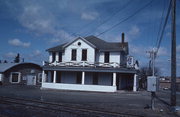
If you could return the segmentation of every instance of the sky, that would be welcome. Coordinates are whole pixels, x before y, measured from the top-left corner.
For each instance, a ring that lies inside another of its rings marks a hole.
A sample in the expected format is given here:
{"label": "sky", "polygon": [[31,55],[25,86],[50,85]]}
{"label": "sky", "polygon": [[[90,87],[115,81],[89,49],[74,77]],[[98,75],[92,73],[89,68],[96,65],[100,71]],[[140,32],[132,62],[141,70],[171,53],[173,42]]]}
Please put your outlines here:
{"label": "sky", "polygon": [[[153,47],[156,47],[159,29],[162,27],[161,22],[164,22],[170,0],[99,0],[0,0],[0,60],[2,61],[6,60],[11,63],[19,52],[22,60],[23,57],[26,62],[32,62],[42,64],[42,60],[48,61],[48,53],[45,49],[73,40],[79,36],[83,37],[93,35],[110,42],[121,42],[121,33],[125,32],[125,41],[129,42],[129,55],[133,57],[140,62],[140,67],[148,66],[149,60],[149,55],[145,52],[152,50]],[[171,17],[169,17],[168,21],[157,56],[155,66],[159,68],[161,75],[170,75],[171,39]],[[180,5],[180,0],[177,0],[176,34],[177,42],[177,75],[180,76]],[[101,33],[105,31],[102,35]]]}

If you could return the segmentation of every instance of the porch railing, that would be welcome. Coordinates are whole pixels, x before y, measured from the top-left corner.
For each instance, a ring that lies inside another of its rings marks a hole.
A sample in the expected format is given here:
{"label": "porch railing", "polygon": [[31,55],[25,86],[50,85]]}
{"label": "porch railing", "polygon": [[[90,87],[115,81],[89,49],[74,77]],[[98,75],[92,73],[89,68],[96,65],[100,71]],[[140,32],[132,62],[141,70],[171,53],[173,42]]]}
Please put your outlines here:
{"label": "porch railing", "polygon": [[119,63],[113,62],[108,63],[96,62],[58,62],[56,61],[51,63],[43,61],[43,65],[46,66],[60,66],[64,67],[68,66],[77,67],[104,67],[108,68],[106,67],[113,68],[120,68],[121,67]]}

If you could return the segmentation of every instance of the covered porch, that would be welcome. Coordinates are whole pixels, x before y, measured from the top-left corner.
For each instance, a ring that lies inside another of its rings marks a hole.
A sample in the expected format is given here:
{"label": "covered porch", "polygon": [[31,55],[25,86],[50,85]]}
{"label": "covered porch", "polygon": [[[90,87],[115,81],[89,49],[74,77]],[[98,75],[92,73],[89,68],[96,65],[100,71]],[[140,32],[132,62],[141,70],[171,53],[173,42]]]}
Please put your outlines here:
{"label": "covered porch", "polygon": [[[70,67],[72,68],[66,67],[67,68],[62,67],[60,68],[54,67],[50,69],[48,67],[44,67],[43,72],[42,88],[58,89],[65,90],[71,90],[88,91],[107,92],[115,92],[118,90],[126,89],[128,86],[132,88],[131,90],[136,91],[137,89],[137,76],[135,73],[137,72],[134,70],[128,70],[128,71],[124,69],[116,69],[112,68],[108,69],[96,68],[92,69],[92,68],[77,68]],[[127,79],[127,82],[123,82],[124,79]],[[131,83],[126,83],[129,81]]]}

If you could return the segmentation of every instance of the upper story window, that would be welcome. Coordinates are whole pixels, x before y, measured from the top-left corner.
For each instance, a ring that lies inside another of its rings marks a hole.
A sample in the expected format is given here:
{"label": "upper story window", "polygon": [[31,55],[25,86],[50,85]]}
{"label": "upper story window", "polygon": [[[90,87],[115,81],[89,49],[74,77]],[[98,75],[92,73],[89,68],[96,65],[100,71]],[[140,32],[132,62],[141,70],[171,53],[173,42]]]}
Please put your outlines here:
{"label": "upper story window", "polygon": [[105,52],[104,55],[104,63],[109,63],[109,54],[110,56],[109,52]]}
{"label": "upper story window", "polygon": [[72,49],[71,58],[72,61],[76,61],[77,51],[76,49]]}
{"label": "upper story window", "polygon": [[82,61],[87,61],[87,49],[82,49]]}
{"label": "upper story window", "polygon": [[78,46],[81,46],[81,42],[78,42]]}
{"label": "upper story window", "polygon": [[54,62],[56,57],[56,53],[54,52],[52,52],[52,62]]}
{"label": "upper story window", "polygon": [[59,56],[58,61],[61,62],[62,62],[62,52],[59,52]]}

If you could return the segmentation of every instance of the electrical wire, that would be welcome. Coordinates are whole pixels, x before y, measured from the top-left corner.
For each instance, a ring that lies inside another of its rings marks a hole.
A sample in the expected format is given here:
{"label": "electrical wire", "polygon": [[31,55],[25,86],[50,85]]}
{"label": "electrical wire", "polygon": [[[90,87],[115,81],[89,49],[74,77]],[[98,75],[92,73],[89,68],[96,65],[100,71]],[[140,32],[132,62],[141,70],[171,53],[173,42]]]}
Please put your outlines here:
{"label": "electrical wire", "polygon": [[[131,0],[130,0],[124,5],[123,6],[120,10],[116,11],[118,12],[113,13],[113,15],[111,15],[108,19],[104,21],[100,24],[98,26],[102,25],[107,22],[113,17],[117,15],[121,10],[122,12],[122,8],[123,10],[129,3],[130,5]],[[75,36],[80,35],[78,34],[82,32],[81,31],[89,26],[95,22],[97,21],[94,20],[92,21],[91,22],[86,24],[83,26],[82,27],[79,31],[72,33],[71,36]],[[95,31],[97,28],[96,26],[96,28]],[[85,35],[87,36],[86,33]],[[84,27],[85,27],[85,28],[84,29]],[[94,29],[93,28],[93,30],[94,30]],[[91,32],[92,32],[92,31],[91,30]],[[88,32],[88,34],[89,34],[89,33]]]}
{"label": "electrical wire", "polygon": [[[132,1],[130,0],[128,2],[121,7],[118,11],[114,13],[101,23],[99,25],[98,24],[94,30],[93,28],[93,31],[97,30],[99,27],[103,25],[109,21],[115,16],[127,7]],[[92,32],[92,31],[91,30],[91,32]]]}
{"label": "electrical wire", "polygon": [[111,30],[119,25],[124,22],[131,18],[137,14],[145,8],[149,6],[153,1],[154,0],[152,0],[145,5],[139,9],[129,16],[123,20],[114,25],[106,30],[102,32],[95,36],[97,36],[97,37]]}
{"label": "electrical wire", "polygon": [[[160,24],[159,29],[157,34],[157,41],[159,39],[160,35],[160,32],[162,27],[164,14],[165,12],[165,1],[164,3],[163,12],[162,12]],[[156,46],[157,44],[158,41],[156,42]]]}
{"label": "electrical wire", "polygon": [[71,36],[75,35],[75,36],[79,33],[85,28],[83,27],[87,27],[95,22],[94,20],[92,21],[91,22],[86,24],[83,26],[82,27],[79,31],[72,33]]}
{"label": "electrical wire", "polygon": [[170,14],[171,8],[172,0],[171,0],[169,4],[169,6],[165,20],[161,34],[159,40],[157,40],[158,42],[157,43],[157,47],[156,54],[157,54],[161,44],[164,33],[166,25],[167,25],[167,22]]}

